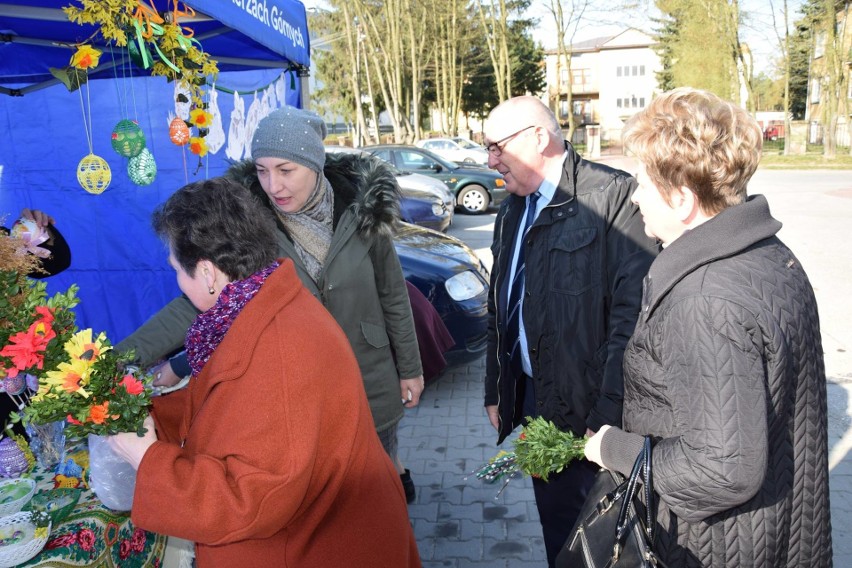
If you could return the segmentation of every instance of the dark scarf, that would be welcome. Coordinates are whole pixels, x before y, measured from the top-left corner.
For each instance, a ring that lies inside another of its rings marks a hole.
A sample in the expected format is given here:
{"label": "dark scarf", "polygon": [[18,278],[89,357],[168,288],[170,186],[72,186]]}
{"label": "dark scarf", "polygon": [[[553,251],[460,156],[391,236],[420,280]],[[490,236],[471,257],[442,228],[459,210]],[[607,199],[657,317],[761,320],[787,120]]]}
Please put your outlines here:
{"label": "dark scarf", "polygon": [[216,348],[221,342],[234,321],[245,306],[257,293],[267,278],[279,265],[278,261],[244,279],[228,283],[222,290],[215,305],[208,310],[198,315],[187,331],[185,346],[193,377],[197,377]]}

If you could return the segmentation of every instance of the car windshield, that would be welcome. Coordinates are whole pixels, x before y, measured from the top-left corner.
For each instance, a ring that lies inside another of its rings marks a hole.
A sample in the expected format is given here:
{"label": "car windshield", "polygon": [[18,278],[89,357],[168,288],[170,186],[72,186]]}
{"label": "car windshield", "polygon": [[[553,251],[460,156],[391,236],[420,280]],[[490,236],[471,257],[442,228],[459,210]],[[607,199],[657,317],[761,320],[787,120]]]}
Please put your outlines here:
{"label": "car windshield", "polygon": [[478,149],[483,147],[470,141],[462,138],[458,138],[453,140],[463,148],[468,149]]}
{"label": "car windshield", "polygon": [[419,149],[419,151],[429,158],[439,163],[444,169],[449,170],[456,170],[459,166],[451,161],[447,160],[432,152],[426,149]]}

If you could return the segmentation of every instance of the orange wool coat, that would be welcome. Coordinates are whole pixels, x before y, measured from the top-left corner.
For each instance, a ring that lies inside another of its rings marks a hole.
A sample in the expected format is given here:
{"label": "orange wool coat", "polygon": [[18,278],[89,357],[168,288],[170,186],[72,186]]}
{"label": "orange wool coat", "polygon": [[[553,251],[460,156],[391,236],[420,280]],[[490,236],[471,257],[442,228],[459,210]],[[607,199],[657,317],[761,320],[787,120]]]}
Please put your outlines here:
{"label": "orange wool coat", "polygon": [[346,567],[397,568],[421,566],[398,474],[380,444],[369,409],[357,363],[346,336],[321,304],[304,289],[289,259],[269,277],[255,297],[244,308],[197,378],[185,390],[155,399],[153,412],[159,440],[146,452],[138,470],[131,520],[142,528],[195,541],[198,567]]}

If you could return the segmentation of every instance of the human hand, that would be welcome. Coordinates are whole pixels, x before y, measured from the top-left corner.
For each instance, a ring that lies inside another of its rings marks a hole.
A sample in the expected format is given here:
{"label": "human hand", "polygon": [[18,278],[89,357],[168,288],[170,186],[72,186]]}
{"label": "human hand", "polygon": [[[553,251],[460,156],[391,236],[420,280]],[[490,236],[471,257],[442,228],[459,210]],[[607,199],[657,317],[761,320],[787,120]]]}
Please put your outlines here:
{"label": "human hand", "polygon": [[123,433],[117,434],[106,438],[108,444],[116,453],[131,465],[134,469],[138,468],[146,452],[157,440],[153,418],[148,414],[143,424],[147,431],[142,437],[138,436],[135,432]]}
{"label": "human hand", "polygon": [[[602,461],[601,454],[601,448],[602,440],[607,430],[612,427],[609,425],[604,425],[588,439],[585,445],[584,451],[586,459],[606,468]],[[587,435],[591,431],[587,430]]]}
{"label": "human hand", "polygon": [[177,384],[183,378],[174,373],[169,360],[156,367],[152,368],[151,372],[154,373],[154,378],[153,385],[160,387],[171,387]]}
{"label": "human hand", "polygon": [[497,405],[489,405],[485,407],[490,421],[492,425],[495,429],[499,431],[499,414]]}
{"label": "human hand", "polygon": [[422,375],[411,379],[404,379],[400,381],[401,393],[401,398],[402,402],[406,408],[411,408],[416,407],[419,403],[420,396],[425,387],[424,378]]}
{"label": "human hand", "polygon": [[41,228],[45,228],[49,225],[55,224],[55,219],[49,215],[39,210],[32,210],[28,208],[24,208],[21,212],[20,217],[33,220]]}

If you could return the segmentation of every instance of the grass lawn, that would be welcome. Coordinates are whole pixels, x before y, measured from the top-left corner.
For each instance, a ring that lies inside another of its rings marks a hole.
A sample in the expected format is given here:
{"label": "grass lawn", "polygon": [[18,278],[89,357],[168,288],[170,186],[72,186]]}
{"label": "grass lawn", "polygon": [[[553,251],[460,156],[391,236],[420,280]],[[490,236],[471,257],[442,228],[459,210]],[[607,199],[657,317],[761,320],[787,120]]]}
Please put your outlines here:
{"label": "grass lawn", "polygon": [[783,156],[783,140],[776,141],[765,141],[763,154],[760,164],[760,168],[775,169],[852,169],[852,156],[850,156],[848,147],[838,147],[835,159],[826,159],[822,154],[824,148],[820,145],[807,145],[806,154]]}

